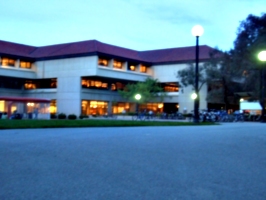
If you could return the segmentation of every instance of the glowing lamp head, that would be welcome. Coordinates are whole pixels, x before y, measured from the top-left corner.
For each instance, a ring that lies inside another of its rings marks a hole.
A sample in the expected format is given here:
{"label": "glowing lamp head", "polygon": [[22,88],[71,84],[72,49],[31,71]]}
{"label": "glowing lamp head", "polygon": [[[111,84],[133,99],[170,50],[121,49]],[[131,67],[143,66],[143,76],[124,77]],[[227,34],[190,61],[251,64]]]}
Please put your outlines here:
{"label": "glowing lamp head", "polygon": [[136,94],[135,97],[136,100],[140,100],[141,99],[141,95],[140,94]]}
{"label": "glowing lamp head", "polygon": [[258,55],[259,60],[262,61],[266,61],[266,51],[261,51]]}
{"label": "glowing lamp head", "polygon": [[194,101],[197,97],[197,94],[195,93],[194,92],[191,96],[191,97]]}
{"label": "glowing lamp head", "polygon": [[191,32],[193,36],[198,37],[199,37],[203,35],[204,31],[203,27],[200,25],[196,25],[192,28]]}

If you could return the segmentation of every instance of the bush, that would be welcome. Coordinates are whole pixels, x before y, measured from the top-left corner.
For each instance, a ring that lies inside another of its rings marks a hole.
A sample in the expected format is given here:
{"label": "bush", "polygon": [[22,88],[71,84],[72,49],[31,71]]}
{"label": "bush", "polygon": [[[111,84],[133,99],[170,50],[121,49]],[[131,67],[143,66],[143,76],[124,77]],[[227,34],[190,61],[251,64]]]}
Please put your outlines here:
{"label": "bush", "polygon": [[81,119],[85,118],[89,118],[89,116],[84,114],[82,114],[78,117]]}
{"label": "bush", "polygon": [[50,114],[50,118],[53,119],[57,119],[57,115],[55,114]]}
{"label": "bush", "polygon": [[58,119],[66,119],[66,114],[62,113],[61,112],[58,116]]}
{"label": "bush", "polygon": [[73,120],[77,119],[77,116],[74,114],[70,114],[69,116],[68,114],[68,119]]}

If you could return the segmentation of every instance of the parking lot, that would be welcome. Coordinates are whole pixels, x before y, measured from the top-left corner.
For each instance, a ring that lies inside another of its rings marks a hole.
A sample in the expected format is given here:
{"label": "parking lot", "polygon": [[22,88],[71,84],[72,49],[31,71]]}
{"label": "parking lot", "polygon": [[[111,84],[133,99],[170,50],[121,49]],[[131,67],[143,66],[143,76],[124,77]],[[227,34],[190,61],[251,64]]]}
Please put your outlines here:
{"label": "parking lot", "polygon": [[221,125],[209,126],[152,127],[116,128],[69,128],[47,129],[0,130],[0,199],[50,200],[57,199],[75,200],[92,199],[124,199],[128,200],[143,199],[161,200],[188,199],[240,199],[255,200],[266,199],[266,124],[249,122],[251,123],[225,123]]}

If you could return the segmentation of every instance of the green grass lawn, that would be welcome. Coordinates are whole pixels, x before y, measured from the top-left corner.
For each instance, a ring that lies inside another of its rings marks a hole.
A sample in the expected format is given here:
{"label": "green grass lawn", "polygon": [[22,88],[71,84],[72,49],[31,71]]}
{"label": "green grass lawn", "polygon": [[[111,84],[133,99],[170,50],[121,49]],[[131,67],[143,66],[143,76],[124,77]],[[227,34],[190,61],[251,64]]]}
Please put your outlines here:
{"label": "green grass lawn", "polygon": [[105,119],[97,120],[93,119],[73,120],[57,120],[59,119],[53,120],[10,120],[6,119],[8,120],[0,120],[0,129],[11,129],[32,128],[52,128],[73,127],[120,127],[147,126],[174,126],[195,125],[213,125],[216,123],[203,123],[195,124],[192,122],[188,122],[166,121],[137,121],[115,120],[103,120]]}

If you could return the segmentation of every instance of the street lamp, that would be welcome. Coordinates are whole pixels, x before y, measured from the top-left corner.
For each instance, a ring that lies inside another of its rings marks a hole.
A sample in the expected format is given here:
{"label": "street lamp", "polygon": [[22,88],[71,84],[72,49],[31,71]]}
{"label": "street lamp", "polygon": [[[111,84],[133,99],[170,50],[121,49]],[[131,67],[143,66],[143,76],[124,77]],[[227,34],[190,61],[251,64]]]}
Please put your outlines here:
{"label": "street lamp", "polygon": [[191,97],[194,101],[197,97],[197,94],[196,93],[192,93],[191,96]]}
{"label": "street lamp", "polygon": [[133,97],[137,100],[136,108],[136,112],[138,112],[138,102],[141,98],[141,95],[139,94],[137,94]]}
{"label": "street lamp", "polygon": [[196,38],[196,57],[195,64],[196,62],[195,71],[195,93],[196,95],[194,101],[194,123],[199,123],[199,90],[198,86],[199,82],[199,65],[198,67],[199,61],[199,38],[204,32],[204,31],[203,27],[199,25],[195,25],[192,29],[191,31],[193,36],[197,37]]}
{"label": "street lamp", "polygon": [[[261,116],[262,116],[261,122],[266,122],[266,118],[265,103],[265,69],[263,66],[262,71],[261,83],[262,85],[261,91],[262,105],[262,112]],[[258,55],[259,60],[263,62],[265,62],[266,60],[266,51],[261,51]]]}

